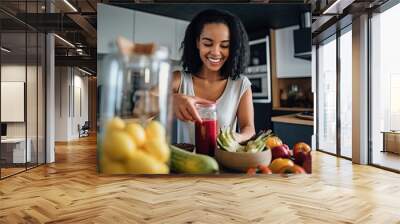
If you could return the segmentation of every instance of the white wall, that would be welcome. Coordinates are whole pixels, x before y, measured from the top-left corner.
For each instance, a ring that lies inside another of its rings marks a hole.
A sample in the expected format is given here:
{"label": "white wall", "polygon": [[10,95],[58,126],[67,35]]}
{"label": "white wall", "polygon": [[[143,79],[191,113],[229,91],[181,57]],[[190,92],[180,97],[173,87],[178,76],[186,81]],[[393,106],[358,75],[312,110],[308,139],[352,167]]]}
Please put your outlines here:
{"label": "white wall", "polygon": [[288,78],[307,77],[311,77],[311,61],[306,61],[308,60],[301,59],[294,57],[294,42],[293,31],[299,28],[299,26],[291,26],[275,30],[276,37],[275,39],[276,49],[276,61],[277,65],[276,69],[277,77],[280,78]]}
{"label": "white wall", "polygon": [[[45,93],[43,80],[44,76],[42,67],[30,66],[29,64],[26,68],[25,64],[3,64],[1,67],[1,75],[2,81],[19,82],[26,82],[26,106],[24,105],[21,112],[26,113],[27,117],[24,122],[7,122],[7,137],[12,138],[25,138],[25,134],[29,140],[31,151],[32,161],[36,162],[37,154],[38,153],[39,163],[44,163],[44,152],[45,148],[44,135],[45,134],[44,127],[45,123],[44,116],[44,105]],[[1,110],[12,110],[8,107],[2,107]],[[2,95],[2,98],[7,96]],[[9,113],[13,111],[6,111]],[[28,80],[25,80],[26,76]]]}
{"label": "white wall", "polygon": [[[76,68],[68,67],[56,67],[55,100],[55,122],[56,128],[55,137],[55,141],[67,141],[79,138],[78,128],[78,124],[83,125],[88,119],[88,78]],[[79,105],[81,105],[82,113],[79,110]]]}
{"label": "white wall", "polygon": [[[7,65],[2,65],[1,68],[1,81],[11,81],[26,82],[25,78],[26,72],[26,68],[29,74],[33,72],[33,69],[36,74],[36,67],[31,66],[25,67],[25,65],[11,64]],[[9,122],[11,123],[7,123],[7,136],[10,137],[25,137],[25,122]],[[31,93],[29,91],[27,94],[28,97],[36,97],[36,88],[35,91]],[[27,114],[28,116],[28,121],[34,120],[32,119],[34,118],[29,116],[32,114]],[[7,108],[1,108],[1,110],[7,110]],[[32,100],[27,99],[27,102],[31,102]],[[35,121],[36,119],[36,113],[35,115]],[[29,134],[29,129],[28,132]]]}
{"label": "white wall", "polygon": [[66,67],[56,67],[55,70],[55,141],[67,141],[69,137],[68,138],[69,126],[68,122],[69,112],[69,101],[68,103],[69,98],[68,94],[69,90],[68,90],[70,82],[68,74],[69,69]]}

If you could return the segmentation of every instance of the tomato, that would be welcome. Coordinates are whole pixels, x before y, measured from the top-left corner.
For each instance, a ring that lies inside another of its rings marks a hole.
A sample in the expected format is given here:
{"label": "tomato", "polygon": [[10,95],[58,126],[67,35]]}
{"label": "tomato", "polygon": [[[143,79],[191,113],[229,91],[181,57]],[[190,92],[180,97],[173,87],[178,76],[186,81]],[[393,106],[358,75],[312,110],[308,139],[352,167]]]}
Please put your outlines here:
{"label": "tomato", "polygon": [[266,174],[272,174],[272,172],[268,166],[269,165],[259,165],[258,168],[261,172],[261,173]]}
{"label": "tomato", "polygon": [[247,170],[247,174],[250,175],[255,175],[257,172],[257,168],[250,168]]}

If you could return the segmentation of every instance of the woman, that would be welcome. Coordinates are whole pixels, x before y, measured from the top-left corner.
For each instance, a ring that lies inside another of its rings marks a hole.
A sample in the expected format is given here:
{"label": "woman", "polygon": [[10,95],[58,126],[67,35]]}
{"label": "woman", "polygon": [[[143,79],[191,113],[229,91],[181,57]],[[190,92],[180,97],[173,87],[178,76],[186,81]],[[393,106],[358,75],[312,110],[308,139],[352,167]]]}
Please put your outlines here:
{"label": "woman", "polygon": [[239,122],[240,133],[234,133],[235,139],[239,142],[246,140],[255,134],[251,84],[247,77],[241,75],[244,71],[248,63],[249,53],[248,38],[245,30],[239,19],[235,16],[227,12],[215,10],[205,10],[198,14],[187,27],[182,45],[183,53],[181,61],[183,66],[183,71],[175,71],[172,84],[173,88],[174,113],[178,120],[178,142],[194,144],[194,122],[201,122],[201,118],[196,110],[195,105],[199,103],[216,103],[217,109],[217,121],[219,127],[231,127],[236,131],[236,123]]}

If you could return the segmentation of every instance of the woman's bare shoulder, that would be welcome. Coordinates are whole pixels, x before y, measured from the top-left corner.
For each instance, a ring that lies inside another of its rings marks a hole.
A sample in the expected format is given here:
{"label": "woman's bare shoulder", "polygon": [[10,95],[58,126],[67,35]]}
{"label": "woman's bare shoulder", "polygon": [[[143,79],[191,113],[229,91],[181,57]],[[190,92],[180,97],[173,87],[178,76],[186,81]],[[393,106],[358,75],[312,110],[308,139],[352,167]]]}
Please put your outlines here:
{"label": "woman's bare shoulder", "polygon": [[174,93],[177,93],[178,92],[181,81],[181,72],[178,70],[173,72],[172,83],[172,88]]}

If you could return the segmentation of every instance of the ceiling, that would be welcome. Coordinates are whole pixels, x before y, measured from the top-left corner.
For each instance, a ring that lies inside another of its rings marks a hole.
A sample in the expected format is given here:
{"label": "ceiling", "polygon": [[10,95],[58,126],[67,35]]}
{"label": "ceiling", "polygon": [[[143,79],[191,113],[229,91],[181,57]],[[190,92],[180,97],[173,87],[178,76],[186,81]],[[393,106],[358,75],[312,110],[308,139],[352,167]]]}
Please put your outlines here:
{"label": "ceiling", "polygon": [[[47,32],[54,32],[69,42],[75,45],[75,49],[58,38],[55,38],[56,65],[62,66],[67,65],[84,67],[92,71],[96,71],[97,25],[97,3],[106,3],[128,8],[166,16],[184,20],[191,20],[193,16],[203,9],[212,8],[227,10],[235,14],[241,19],[249,33],[276,28],[299,24],[300,14],[310,10],[308,5],[300,4],[303,0],[292,0],[293,4],[259,4],[251,3],[241,4],[235,3],[225,4],[210,3],[207,4],[183,3],[166,4],[163,0],[158,1],[163,3],[151,4],[137,3],[133,0],[68,0],[72,7],[67,4],[62,0],[51,0],[52,13],[49,13],[50,9],[45,4],[45,0],[26,1],[10,0],[0,0],[0,26],[3,33],[2,42],[3,46],[6,46],[13,51],[7,55],[10,60],[20,60],[26,57],[31,58],[35,53],[37,49],[34,40],[29,36],[27,40],[28,44],[25,50],[25,30],[30,27],[32,31]],[[250,2],[242,0],[233,0],[229,2]]]}
{"label": "ceiling", "polygon": [[[97,4],[101,0],[68,0],[72,7],[67,4],[62,0],[50,0],[50,7],[46,8],[45,0],[24,1],[18,0],[0,0],[0,28],[2,32],[2,45],[13,51],[7,53],[7,57],[3,57],[3,62],[5,59],[15,62],[19,61],[24,62],[25,57],[29,60],[36,57],[36,51],[38,50],[35,37],[36,33],[51,32],[56,34],[76,46],[73,47],[66,43],[59,38],[55,38],[55,43],[56,65],[65,65],[85,67],[91,71],[96,71],[96,60],[97,34],[96,30],[97,24]],[[25,32],[27,32],[27,38],[25,38]],[[6,55],[3,51],[1,55]],[[28,33],[33,31],[33,34]],[[50,8],[52,9],[50,14]]]}
{"label": "ceiling", "polygon": [[115,5],[123,7],[142,11],[189,21],[199,12],[205,9],[213,8],[216,9],[226,10],[238,16],[241,20],[249,33],[271,28],[280,28],[300,24],[300,16],[302,13],[310,11],[310,6],[303,4],[264,4],[260,3],[256,4],[255,3],[239,4],[199,4],[189,3],[181,4],[183,3],[167,4],[136,4],[117,1],[109,1],[109,3]]}

